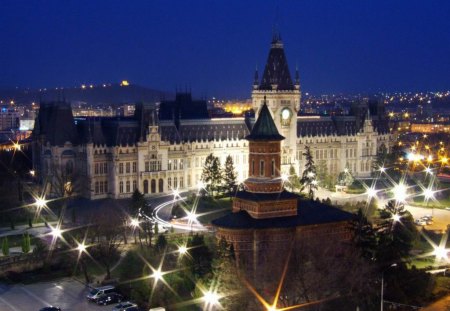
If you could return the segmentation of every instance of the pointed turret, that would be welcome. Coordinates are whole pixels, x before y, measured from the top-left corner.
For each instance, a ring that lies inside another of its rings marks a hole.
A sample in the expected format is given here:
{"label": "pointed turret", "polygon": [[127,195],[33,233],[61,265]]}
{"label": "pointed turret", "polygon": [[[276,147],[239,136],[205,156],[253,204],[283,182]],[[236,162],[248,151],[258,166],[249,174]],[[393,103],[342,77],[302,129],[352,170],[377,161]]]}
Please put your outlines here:
{"label": "pointed turret", "polygon": [[300,88],[300,79],[299,74],[298,65],[296,65],[295,78],[295,85],[294,85],[296,90],[299,90]]}
{"label": "pointed turret", "polygon": [[259,83],[259,77],[257,65],[255,69],[254,80],[253,85],[253,89],[258,89]]}
{"label": "pointed turret", "polygon": [[252,129],[251,133],[246,138],[247,140],[254,141],[259,141],[263,140],[272,141],[280,141],[285,138],[281,135],[280,135],[269,110],[267,106],[265,98],[263,104],[257,120]]}

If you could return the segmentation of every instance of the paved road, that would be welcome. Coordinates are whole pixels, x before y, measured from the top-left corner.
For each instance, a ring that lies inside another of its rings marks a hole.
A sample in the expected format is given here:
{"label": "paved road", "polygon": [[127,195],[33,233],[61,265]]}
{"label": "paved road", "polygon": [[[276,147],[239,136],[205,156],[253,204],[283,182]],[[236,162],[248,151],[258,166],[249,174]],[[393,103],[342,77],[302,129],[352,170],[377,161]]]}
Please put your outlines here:
{"label": "paved road", "polygon": [[81,283],[70,278],[66,278],[51,282],[30,284],[31,285],[10,285],[0,284],[0,311],[28,311],[39,310],[44,307],[52,305],[60,307],[63,311],[104,310],[111,310],[112,306],[103,307],[88,302],[85,297],[89,290]]}

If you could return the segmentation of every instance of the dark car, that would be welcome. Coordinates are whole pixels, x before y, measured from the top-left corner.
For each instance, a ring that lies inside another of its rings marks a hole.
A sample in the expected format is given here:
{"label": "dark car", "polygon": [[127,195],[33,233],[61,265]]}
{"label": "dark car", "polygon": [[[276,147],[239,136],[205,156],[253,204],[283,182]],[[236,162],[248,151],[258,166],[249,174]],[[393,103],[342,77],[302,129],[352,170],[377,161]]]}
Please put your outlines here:
{"label": "dark car", "polygon": [[96,301],[97,304],[100,305],[107,305],[113,303],[119,303],[123,300],[123,296],[117,293],[107,293],[109,294],[104,294],[99,297]]}
{"label": "dark car", "polygon": [[51,307],[45,307],[39,310],[40,311],[61,311],[61,308],[57,307],[49,306]]}

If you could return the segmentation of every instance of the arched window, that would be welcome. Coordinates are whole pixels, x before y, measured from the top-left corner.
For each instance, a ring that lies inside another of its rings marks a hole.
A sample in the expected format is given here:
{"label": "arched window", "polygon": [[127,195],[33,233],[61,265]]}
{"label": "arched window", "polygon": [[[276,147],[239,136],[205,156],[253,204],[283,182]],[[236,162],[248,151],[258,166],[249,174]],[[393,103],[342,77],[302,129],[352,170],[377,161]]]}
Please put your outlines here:
{"label": "arched window", "polygon": [[148,180],[144,180],[143,186],[144,190],[144,194],[148,194],[148,189],[149,191],[148,186]]}
{"label": "arched window", "polygon": [[271,164],[271,175],[274,176],[275,176],[275,161],[276,160],[272,159]]}
{"label": "arched window", "polygon": [[123,189],[124,191],[123,186],[123,181],[120,181],[119,184],[119,192],[122,193],[123,193]]}
{"label": "arched window", "polygon": [[159,181],[159,186],[158,184],[159,191],[160,193],[164,191],[164,183],[162,178],[160,178]]}
{"label": "arched window", "polygon": [[182,177],[180,177],[180,188],[184,188],[184,178]]}
{"label": "arched window", "polygon": [[95,183],[95,194],[98,194],[99,192],[99,183],[97,180]]}
{"label": "arched window", "polygon": [[260,163],[260,176],[264,176],[264,160],[261,160]]}
{"label": "arched window", "polygon": [[130,181],[126,181],[126,191],[127,193],[130,192],[131,188],[130,190]]}
{"label": "arched window", "polygon": [[254,177],[255,173],[255,162],[256,161],[252,160],[252,174]]}
{"label": "arched window", "polygon": [[177,177],[174,177],[174,183],[173,187],[176,188],[178,188],[178,182]]}
{"label": "arched window", "polygon": [[156,181],[157,180],[153,179],[151,181],[151,193],[156,193]]}
{"label": "arched window", "polygon": [[133,180],[133,189],[131,190],[135,191],[137,188],[137,181],[135,180]]}
{"label": "arched window", "polygon": [[172,180],[170,176],[168,179],[168,183],[169,191],[171,187],[172,189]]}
{"label": "arched window", "polygon": [[69,160],[69,161],[66,162],[66,174],[69,175],[73,173],[73,162]]}

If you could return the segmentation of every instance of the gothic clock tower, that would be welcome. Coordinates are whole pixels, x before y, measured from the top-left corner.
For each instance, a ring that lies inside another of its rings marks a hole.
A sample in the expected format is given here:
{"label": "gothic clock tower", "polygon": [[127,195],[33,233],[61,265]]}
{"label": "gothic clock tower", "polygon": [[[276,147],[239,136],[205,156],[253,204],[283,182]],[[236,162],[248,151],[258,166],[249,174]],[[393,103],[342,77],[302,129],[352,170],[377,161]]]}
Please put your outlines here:
{"label": "gothic clock tower", "polygon": [[297,169],[297,163],[296,159],[297,147],[296,141],[297,137],[297,114],[300,108],[300,99],[301,95],[298,71],[296,71],[295,81],[292,80],[280,35],[278,33],[274,33],[268,58],[264,71],[261,81],[256,70],[253,86],[252,97],[253,108],[257,119],[260,113],[265,98],[271,114],[279,133],[286,138],[282,143],[281,147],[282,151],[281,156],[281,171],[288,174],[291,164]]}

